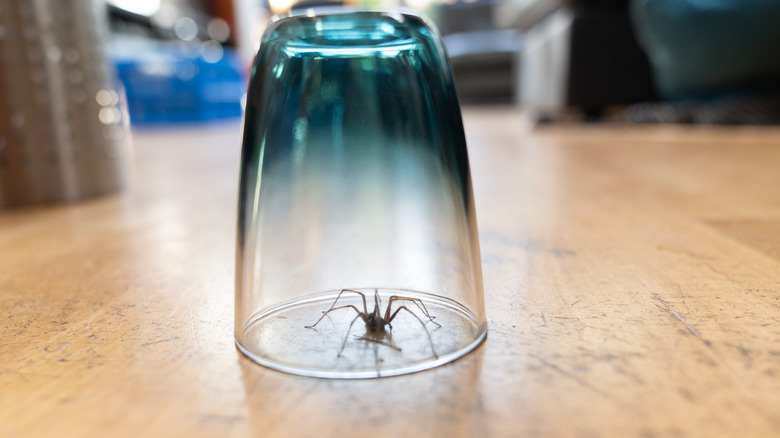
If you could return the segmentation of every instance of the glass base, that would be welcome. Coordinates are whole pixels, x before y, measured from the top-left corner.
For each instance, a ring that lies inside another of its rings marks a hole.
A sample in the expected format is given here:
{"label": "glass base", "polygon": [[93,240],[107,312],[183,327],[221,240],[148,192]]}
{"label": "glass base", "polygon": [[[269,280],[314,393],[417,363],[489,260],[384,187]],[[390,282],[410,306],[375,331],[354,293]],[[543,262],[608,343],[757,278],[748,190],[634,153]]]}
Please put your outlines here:
{"label": "glass base", "polygon": [[[405,290],[378,289],[379,315],[384,318],[390,297],[395,296],[406,298],[392,302],[392,321],[382,329],[371,330],[358,313],[365,313],[368,319],[375,311],[374,289],[363,288],[358,290],[366,297],[366,311],[360,294],[353,292],[343,292],[334,309],[330,310],[341,291],[329,291],[311,298],[282,305],[257,315],[249,320],[242,333],[237,333],[236,344],[240,351],[256,362],[270,368],[293,374],[315,377],[349,379],[393,376],[425,370],[453,361],[474,349],[486,336],[486,325],[479,326],[476,317],[463,306],[447,298],[424,293]],[[426,310],[432,319],[425,315]]]}

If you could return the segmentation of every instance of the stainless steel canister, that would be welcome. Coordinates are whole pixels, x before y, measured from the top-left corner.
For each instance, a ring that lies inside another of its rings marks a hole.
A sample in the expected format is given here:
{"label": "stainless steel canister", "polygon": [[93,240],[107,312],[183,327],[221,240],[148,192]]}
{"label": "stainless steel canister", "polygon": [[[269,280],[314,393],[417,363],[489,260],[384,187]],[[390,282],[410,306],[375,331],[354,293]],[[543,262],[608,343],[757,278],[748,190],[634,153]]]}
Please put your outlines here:
{"label": "stainless steel canister", "polygon": [[104,47],[107,34],[105,6],[100,0],[0,0],[0,207],[44,202],[73,200],[117,190],[123,186],[125,178],[125,163],[129,145],[127,112],[123,107],[124,100],[114,86],[115,78]]}

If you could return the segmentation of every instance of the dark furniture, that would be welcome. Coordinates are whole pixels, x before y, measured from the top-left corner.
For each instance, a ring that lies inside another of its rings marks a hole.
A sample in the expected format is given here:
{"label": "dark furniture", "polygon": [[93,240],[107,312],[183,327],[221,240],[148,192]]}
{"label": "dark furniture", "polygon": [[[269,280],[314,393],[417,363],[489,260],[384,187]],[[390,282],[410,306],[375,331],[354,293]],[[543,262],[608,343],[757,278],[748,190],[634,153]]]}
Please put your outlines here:
{"label": "dark furniture", "polygon": [[610,106],[630,104],[655,98],[650,65],[645,54],[637,44],[632,27],[626,0],[512,0],[504,3],[494,11],[497,25],[522,29],[525,39],[519,71],[517,100],[526,108],[540,117],[556,117],[567,110],[575,109],[587,116],[599,116]]}

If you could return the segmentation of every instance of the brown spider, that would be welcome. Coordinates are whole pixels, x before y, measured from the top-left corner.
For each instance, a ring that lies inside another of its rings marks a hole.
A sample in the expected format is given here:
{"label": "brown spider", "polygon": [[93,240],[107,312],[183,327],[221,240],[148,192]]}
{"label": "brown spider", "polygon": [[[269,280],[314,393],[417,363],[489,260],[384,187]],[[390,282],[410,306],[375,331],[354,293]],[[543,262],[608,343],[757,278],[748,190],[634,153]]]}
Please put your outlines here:
{"label": "brown spider", "polygon": [[[420,322],[427,335],[434,357],[438,358],[429,332],[423,321],[413,312],[403,305],[399,307],[391,315],[392,305],[394,301],[408,301],[414,303],[421,312],[432,322],[440,327],[442,326],[434,321],[435,317],[430,315],[422,300],[415,298],[402,297],[394,295],[390,297],[384,315],[380,314],[380,301],[377,288],[374,295],[375,305],[373,311],[369,313],[367,309],[366,298],[363,293],[355,290],[347,289],[342,289],[331,306],[327,311],[323,311],[323,315],[312,325],[304,327],[313,329],[326,315],[333,311],[342,309],[351,308],[358,314],[350,323],[347,331],[347,335],[344,340],[338,355],[339,357],[343,351],[352,326],[359,317],[365,322],[367,336],[357,337],[357,339],[375,342],[392,348],[400,351],[400,348],[388,343],[382,341],[381,337],[386,334],[385,326],[392,328],[391,323],[401,310],[405,310]],[[344,305],[339,307],[335,307],[339,299],[344,292],[351,292],[361,296],[363,303],[363,312],[353,305]]]}

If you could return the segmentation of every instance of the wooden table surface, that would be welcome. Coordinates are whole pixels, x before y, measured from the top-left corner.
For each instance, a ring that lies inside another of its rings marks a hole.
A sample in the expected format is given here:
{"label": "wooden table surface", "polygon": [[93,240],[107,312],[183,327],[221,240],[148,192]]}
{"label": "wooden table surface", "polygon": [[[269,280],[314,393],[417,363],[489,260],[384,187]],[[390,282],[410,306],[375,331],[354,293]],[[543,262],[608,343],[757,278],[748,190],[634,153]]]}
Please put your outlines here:
{"label": "wooden table surface", "polygon": [[0,437],[180,436],[427,437],[507,436],[626,437],[775,437],[780,435],[780,129],[586,126],[526,127],[518,113],[504,108],[467,108],[464,113],[477,206],[489,325],[488,340],[457,362],[421,373],[386,379],[340,381],[298,377],[262,368],[243,357],[233,345],[234,239],[240,128],[237,123],[135,133],[133,185],[123,193],[70,205],[0,211]]}

